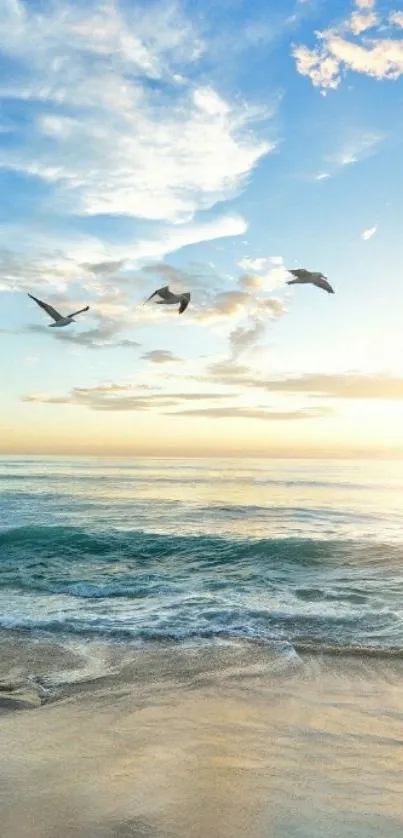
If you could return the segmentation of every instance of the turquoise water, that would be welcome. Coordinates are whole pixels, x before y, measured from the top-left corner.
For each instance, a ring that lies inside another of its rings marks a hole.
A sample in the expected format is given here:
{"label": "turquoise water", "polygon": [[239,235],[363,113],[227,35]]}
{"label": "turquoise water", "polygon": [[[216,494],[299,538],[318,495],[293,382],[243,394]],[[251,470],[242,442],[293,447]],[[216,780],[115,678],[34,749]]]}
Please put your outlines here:
{"label": "turquoise water", "polygon": [[220,637],[258,638],[288,651],[299,644],[373,647],[385,653],[392,649],[403,650],[403,466],[402,462],[241,460],[157,460],[8,458],[0,459],[0,628],[26,629],[30,632],[119,639],[137,642],[156,639],[182,641],[199,639],[207,643]]}

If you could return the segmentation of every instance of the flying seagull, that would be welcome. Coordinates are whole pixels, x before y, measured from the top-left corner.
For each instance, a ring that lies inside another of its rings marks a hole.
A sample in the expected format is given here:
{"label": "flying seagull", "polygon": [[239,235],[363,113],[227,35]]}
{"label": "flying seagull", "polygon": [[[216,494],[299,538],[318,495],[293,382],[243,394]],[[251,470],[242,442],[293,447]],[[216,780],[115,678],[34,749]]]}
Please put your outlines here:
{"label": "flying seagull", "polygon": [[144,302],[148,302],[156,296],[160,297],[162,299],[157,300],[157,304],[168,305],[173,305],[179,303],[179,314],[182,314],[186,309],[189,304],[191,296],[189,292],[180,294],[176,294],[170,291],[169,286],[165,286],[152,293],[149,298]]}
{"label": "flying seagull", "polygon": [[43,309],[44,309],[55,322],[49,324],[49,326],[54,327],[63,327],[68,325],[73,322],[75,316],[81,313],[89,310],[89,306],[74,312],[66,316],[61,315],[58,311],[49,304],[40,300],[31,294],[28,293],[28,296],[32,299]]}
{"label": "flying seagull", "polygon": [[312,284],[332,294],[335,293],[333,289],[327,280],[326,276],[319,272],[313,272],[301,268],[288,271],[296,278],[287,282],[288,285],[299,284]]}

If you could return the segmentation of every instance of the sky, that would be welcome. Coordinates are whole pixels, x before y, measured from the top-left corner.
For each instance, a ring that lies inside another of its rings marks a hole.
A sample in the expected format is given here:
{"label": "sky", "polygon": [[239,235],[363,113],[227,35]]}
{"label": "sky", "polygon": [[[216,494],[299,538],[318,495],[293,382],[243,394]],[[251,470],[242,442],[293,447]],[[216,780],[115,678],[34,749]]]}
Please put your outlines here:
{"label": "sky", "polygon": [[[220,0],[93,2],[0,0],[0,393],[0,454],[90,454],[152,456],[401,456],[403,452],[403,278],[400,255],[403,230],[403,14],[394,2],[371,0]],[[88,304],[91,309],[62,330],[49,328],[50,318],[27,295],[28,291],[67,314]],[[334,296],[312,286],[288,286],[290,267],[323,272],[334,286]],[[155,289],[164,286],[192,293],[187,311],[144,302]]]}

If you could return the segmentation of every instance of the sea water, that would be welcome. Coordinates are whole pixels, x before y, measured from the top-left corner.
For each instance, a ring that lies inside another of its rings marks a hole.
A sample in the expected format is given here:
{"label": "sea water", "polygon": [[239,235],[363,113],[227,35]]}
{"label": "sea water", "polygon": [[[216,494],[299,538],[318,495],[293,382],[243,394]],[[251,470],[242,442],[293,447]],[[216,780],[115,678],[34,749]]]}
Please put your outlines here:
{"label": "sea water", "polygon": [[403,652],[403,463],[390,461],[203,460],[55,459],[12,457],[0,459],[0,627],[56,636],[139,642],[159,640],[210,642],[220,638],[255,638],[278,647],[279,653],[308,644],[312,650],[336,646],[340,652],[360,647],[384,654]]}

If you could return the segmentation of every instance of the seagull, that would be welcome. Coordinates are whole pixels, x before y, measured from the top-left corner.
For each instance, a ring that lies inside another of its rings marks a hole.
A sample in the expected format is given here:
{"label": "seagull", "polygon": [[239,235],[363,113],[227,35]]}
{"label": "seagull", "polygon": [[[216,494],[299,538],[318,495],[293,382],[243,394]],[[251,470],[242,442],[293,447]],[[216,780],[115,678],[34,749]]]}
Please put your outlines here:
{"label": "seagull", "polygon": [[288,285],[299,284],[312,284],[332,294],[335,293],[333,289],[327,280],[326,276],[319,272],[313,272],[300,268],[298,269],[289,270],[289,273],[293,274],[296,278],[287,282]]}
{"label": "seagull", "polygon": [[49,326],[54,327],[63,327],[68,325],[74,321],[74,317],[79,314],[83,312],[88,311],[90,307],[88,306],[72,313],[66,316],[61,315],[58,311],[49,304],[40,300],[31,294],[28,293],[28,296],[36,302],[40,307],[46,311],[55,322],[49,324]]}
{"label": "seagull", "polygon": [[176,294],[170,291],[169,286],[165,286],[152,293],[149,298],[144,302],[148,302],[157,295],[162,299],[157,300],[157,304],[168,305],[173,305],[179,302],[179,314],[182,314],[186,309],[189,304],[191,296],[189,292],[180,294]]}

